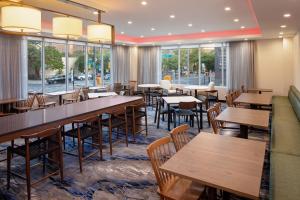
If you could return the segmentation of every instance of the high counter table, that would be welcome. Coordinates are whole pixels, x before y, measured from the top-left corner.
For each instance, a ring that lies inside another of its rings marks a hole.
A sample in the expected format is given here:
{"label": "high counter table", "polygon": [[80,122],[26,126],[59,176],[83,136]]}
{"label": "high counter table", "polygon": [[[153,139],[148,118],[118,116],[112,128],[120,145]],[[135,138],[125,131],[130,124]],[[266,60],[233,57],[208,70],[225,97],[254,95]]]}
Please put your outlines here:
{"label": "high counter table", "polygon": [[91,117],[110,111],[123,106],[126,106],[142,102],[144,100],[140,97],[116,96],[112,96],[110,97],[98,98],[92,100],[69,104],[56,107],[23,113],[15,115],[8,116],[0,118],[0,143],[10,141],[18,138],[22,135],[27,135],[50,128],[65,125],[73,122],[74,120],[79,119]]}

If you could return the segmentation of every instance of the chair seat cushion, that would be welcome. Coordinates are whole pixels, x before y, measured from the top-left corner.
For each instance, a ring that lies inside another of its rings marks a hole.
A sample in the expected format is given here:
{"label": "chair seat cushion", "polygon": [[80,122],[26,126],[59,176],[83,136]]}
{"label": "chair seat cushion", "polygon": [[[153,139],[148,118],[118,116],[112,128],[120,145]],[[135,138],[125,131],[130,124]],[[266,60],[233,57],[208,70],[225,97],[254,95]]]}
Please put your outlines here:
{"label": "chair seat cushion", "polygon": [[[89,126],[83,125],[85,126],[80,127],[80,135],[81,139],[85,139],[93,136],[99,133],[99,130],[97,126]],[[65,133],[66,136],[78,138],[78,130],[73,130],[75,131],[69,131]]]}
{"label": "chair seat cushion", "polygon": [[300,163],[300,157],[296,156],[279,153],[271,153],[271,174],[270,181],[271,183],[270,188],[270,192],[271,198],[269,199],[276,200],[294,200],[299,199],[300,195],[300,167],[299,169]]}
{"label": "chair seat cushion", "polygon": [[[40,139],[42,140],[37,140],[33,142],[31,142],[29,146],[30,148],[30,159],[33,159],[38,157],[55,151],[59,149],[59,145],[57,142],[47,139]],[[15,154],[25,157],[26,155],[26,145],[22,145],[15,148],[11,147],[8,147],[8,151],[10,151],[14,153]]]}
{"label": "chair seat cushion", "polygon": [[192,110],[180,109],[175,109],[175,113],[178,115],[194,115],[194,112]]}
{"label": "chair seat cushion", "polygon": [[179,178],[175,178],[177,179],[169,185],[167,185],[166,189],[163,191],[158,190],[158,193],[162,194],[165,197],[169,199],[184,200],[198,200],[201,195],[204,194],[204,186],[200,184],[193,182],[189,180]]}

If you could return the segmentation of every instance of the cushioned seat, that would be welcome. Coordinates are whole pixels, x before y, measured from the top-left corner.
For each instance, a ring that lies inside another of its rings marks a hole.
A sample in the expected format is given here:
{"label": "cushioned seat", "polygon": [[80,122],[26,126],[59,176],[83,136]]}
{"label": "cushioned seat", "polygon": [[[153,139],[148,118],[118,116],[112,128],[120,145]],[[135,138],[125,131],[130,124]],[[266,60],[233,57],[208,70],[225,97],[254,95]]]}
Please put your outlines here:
{"label": "cushioned seat", "polygon": [[295,156],[278,153],[271,153],[271,175],[270,179],[271,185],[270,184],[271,192],[270,191],[271,199],[276,200],[296,200],[300,199],[300,158],[299,156]]}

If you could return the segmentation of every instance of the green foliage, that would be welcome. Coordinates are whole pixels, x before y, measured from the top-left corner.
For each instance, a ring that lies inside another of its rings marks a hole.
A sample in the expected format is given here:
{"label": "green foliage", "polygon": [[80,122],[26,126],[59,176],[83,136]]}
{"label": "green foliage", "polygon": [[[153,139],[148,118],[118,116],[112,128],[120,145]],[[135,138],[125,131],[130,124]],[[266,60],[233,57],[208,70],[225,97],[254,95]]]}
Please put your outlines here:
{"label": "green foliage", "polygon": [[[163,50],[162,67],[162,69],[163,71],[176,70],[174,71],[178,70],[178,50]],[[163,56],[165,55],[166,57]]]}
{"label": "green foliage", "polygon": [[207,72],[216,70],[215,69],[215,51],[202,51],[201,54],[201,63],[205,65],[205,71]]}
{"label": "green foliage", "polygon": [[45,59],[46,69],[57,70],[59,71],[59,74],[61,74],[64,67],[64,63],[63,63],[62,59],[64,55],[63,53],[62,53],[54,47],[52,46],[46,46],[45,49]]}
{"label": "green foliage", "polygon": [[41,78],[40,69],[41,71],[41,61],[40,42],[39,42],[32,41],[28,43],[28,66],[30,66],[29,71],[29,79],[38,80],[42,79]]}
{"label": "green foliage", "polygon": [[73,56],[72,54],[72,57],[77,57],[77,58],[74,64],[74,73],[80,72],[78,73],[84,73],[85,69],[85,57],[83,52],[79,50],[77,51],[75,51]]}

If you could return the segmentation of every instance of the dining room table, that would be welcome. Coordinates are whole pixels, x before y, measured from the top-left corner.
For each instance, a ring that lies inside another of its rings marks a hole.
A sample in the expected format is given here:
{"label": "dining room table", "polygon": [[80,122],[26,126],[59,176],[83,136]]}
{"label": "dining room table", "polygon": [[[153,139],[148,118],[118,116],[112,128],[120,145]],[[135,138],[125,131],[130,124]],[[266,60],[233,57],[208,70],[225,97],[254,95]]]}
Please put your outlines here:
{"label": "dining room table", "polygon": [[191,90],[189,91],[194,91],[194,95],[197,99],[198,93],[198,91],[205,91],[209,90],[209,87],[208,86],[198,85],[188,85],[183,87],[185,88],[183,89]]}
{"label": "dining room table", "polygon": [[260,106],[270,106],[272,103],[272,99],[273,93],[260,93],[262,94],[256,93],[243,93],[233,101],[235,102],[233,103],[244,104],[249,104],[251,109],[256,109]]}
{"label": "dining room table", "polygon": [[95,92],[101,91],[102,92],[107,90],[107,87],[105,86],[93,86],[88,88],[90,89],[88,90]]}
{"label": "dining room table", "polygon": [[[151,89],[161,88],[160,87],[160,85],[158,84],[140,84],[139,83],[138,88],[144,89],[143,90],[146,94],[147,100],[147,104],[149,107],[150,103],[150,97]],[[146,93],[145,91],[146,89]]]}
{"label": "dining room table", "polygon": [[258,94],[267,93],[272,93],[273,91],[273,89],[269,89],[257,88],[251,88],[247,89],[247,92],[250,93],[260,93]]}
{"label": "dining room table", "polygon": [[51,96],[58,96],[59,98],[59,105],[62,105],[63,103],[63,98],[62,98],[64,95],[71,94],[75,92],[75,90],[69,90],[67,91],[62,91],[52,92],[46,93],[46,95]]}
{"label": "dining room table", "polygon": [[256,127],[264,130],[268,130],[269,126],[270,116],[270,111],[260,110],[249,109],[233,107],[228,107],[218,115],[215,120],[221,122],[231,123],[240,125],[240,137],[246,139],[248,139],[248,131],[249,127]]}
{"label": "dining room table", "polygon": [[93,99],[98,98],[112,96],[117,96],[118,94],[114,92],[102,92],[98,93],[88,93],[88,95],[89,99]]}
{"label": "dining room table", "polygon": [[229,195],[227,194],[234,194],[247,199],[260,199],[260,194],[261,182],[262,178],[266,146],[266,142],[261,141],[249,140],[233,137],[201,132],[195,137],[160,167],[160,170],[188,180],[202,184],[208,188],[208,199],[213,200],[217,199],[216,189],[223,190],[223,199],[227,199]]}
{"label": "dining room table", "polygon": [[[180,102],[195,102],[197,103],[199,107],[200,119],[200,129],[204,128],[203,127],[203,116],[202,101],[192,96],[165,96],[167,97],[162,97],[163,101],[166,103],[168,111],[168,128],[169,132],[171,130],[170,126],[171,122],[171,106],[178,106]],[[158,124],[160,121],[160,115],[158,115]]]}

